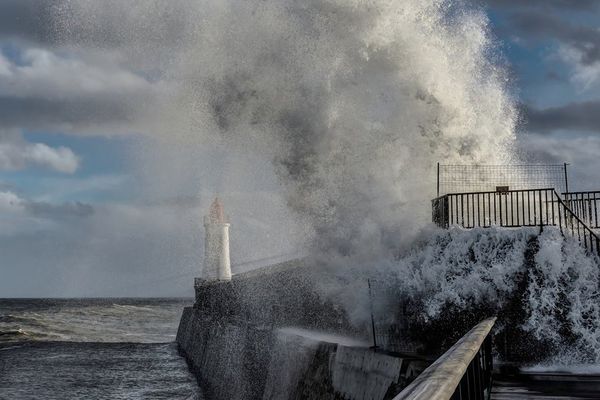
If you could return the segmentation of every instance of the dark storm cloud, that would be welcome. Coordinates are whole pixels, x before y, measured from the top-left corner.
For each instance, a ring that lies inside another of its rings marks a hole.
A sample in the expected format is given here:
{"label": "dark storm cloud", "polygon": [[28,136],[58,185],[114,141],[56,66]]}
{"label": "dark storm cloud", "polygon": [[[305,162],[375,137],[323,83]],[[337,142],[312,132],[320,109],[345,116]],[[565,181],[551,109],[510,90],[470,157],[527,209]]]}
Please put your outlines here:
{"label": "dark storm cloud", "polygon": [[120,101],[115,98],[106,99],[94,98],[53,100],[40,98],[23,98],[3,96],[0,99],[0,125],[4,128],[47,129],[84,129],[108,122],[117,125],[121,122],[128,122],[132,111],[132,105],[125,101]]}
{"label": "dark storm cloud", "polygon": [[[188,0],[174,0],[158,6],[160,12],[156,12],[156,5],[137,2],[131,6],[148,12],[140,12],[134,19],[128,14],[109,11],[111,6],[99,1],[94,6],[98,12],[83,15],[79,3],[72,3],[67,0],[0,0],[0,39],[22,40],[50,47],[65,45],[84,46],[90,48],[127,48],[131,51],[141,46],[150,52],[158,46],[164,48],[182,39],[186,29],[185,13],[176,11],[186,8],[171,7],[171,3],[184,3]],[[121,29],[124,25],[129,29]]]}
{"label": "dark storm cloud", "polygon": [[26,209],[35,216],[56,219],[61,219],[67,217],[88,217],[94,213],[94,208],[92,205],[80,202],[56,204],[45,202],[36,202],[32,201],[25,204]]}
{"label": "dark storm cloud", "polygon": [[582,55],[581,63],[590,64],[600,60],[600,31],[595,27],[572,23],[562,18],[546,14],[531,12],[520,12],[512,15],[511,24],[520,34],[526,37],[536,39],[542,39],[553,38],[561,42],[568,44],[581,51]]}
{"label": "dark storm cloud", "polygon": [[587,131],[600,133],[600,100],[595,100],[584,102],[575,102],[562,106],[539,109],[529,106],[523,106],[523,115],[527,125],[527,129],[534,132],[547,133],[558,130],[566,130]]}
{"label": "dark storm cloud", "polygon": [[584,22],[582,17],[589,19],[595,15],[600,19],[600,1],[594,0],[492,0],[474,0],[474,4],[485,5],[493,11],[499,12],[503,17],[497,30],[501,36],[517,36],[526,41],[555,40],[579,50],[582,58],[578,62],[582,64],[590,64],[600,60],[600,32],[595,25],[589,25]]}
{"label": "dark storm cloud", "polygon": [[21,39],[44,43],[52,42],[56,40],[56,36],[51,17],[51,9],[54,2],[49,0],[2,0],[0,3],[0,38]]}
{"label": "dark storm cloud", "polygon": [[550,7],[560,9],[583,10],[588,10],[598,8],[599,5],[597,0],[488,0],[484,2],[491,6],[499,8],[509,7],[512,8],[532,8],[541,7],[548,8]]}

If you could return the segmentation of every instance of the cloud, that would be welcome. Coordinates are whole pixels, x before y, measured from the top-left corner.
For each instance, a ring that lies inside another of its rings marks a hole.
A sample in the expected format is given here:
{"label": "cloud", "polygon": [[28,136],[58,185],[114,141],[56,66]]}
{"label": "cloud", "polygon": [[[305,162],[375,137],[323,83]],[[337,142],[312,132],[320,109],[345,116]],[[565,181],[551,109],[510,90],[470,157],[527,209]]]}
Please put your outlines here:
{"label": "cloud", "polygon": [[522,35],[530,39],[541,39],[546,40],[553,38],[581,52],[581,57],[580,61],[585,64],[590,64],[600,60],[600,31],[596,27],[588,26],[581,22],[575,23],[566,18],[547,13],[531,12],[518,12],[510,15],[510,24]]}
{"label": "cloud", "polygon": [[0,55],[0,92],[4,96],[25,97],[36,97],[48,99],[58,99],[89,96],[98,96],[113,95],[120,96],[143,92],[149,89],[149,84],[146,80],[106,59],[102,60],[89,60],[74,57],[82,54],[61,55],[47,49],[37,48],[26,48],[20,54],[17,61],[9,59],[5,56]]}
{"label": "cloud", "polygon": [[45,43],[56,40],[56,36],[53,27],[51,8],[54,0],[4,0],[0,2],[0,38],[21,39]]}
{"label": "cloud", "polygon": [[20,212],[24,210],[24,201],[18,196],[14,193],[9,191],[0,191],[0,211],[5,212]]}
{"label": "cloud", "polygon": [[485,0],[484,3],[497,8],[543,8],[547,9],[549,8],[573,10],[591,10],[599,8],[597,0],[575,0],[577,1],[569,0],[529,0],[525,1],[521,0]]}
{"label": "cloud", "polygon": [[[202,257],[204,234],[202,218],[214,196],[206,192],[192,198],[171,198],[149,204],[143,203],[118,203],[91,204],[72,202],[41,202],[25,198],[7,190],[0,193],[0,220],[2,224],[0,249],[5,267],[0,284],[0,292],[4,296],[177,296],[193,294],[193,277],[202,275]],[[223,192],[221,195],[232,224],[230,231],[232,259],[234,266],[250,261],[277,255],[284,255],[298,250],[297,244],[304,233],[292,224],[283,197],[267,192]],[[262,246],[257,246],[248,237],[258,238]],[[10,228],[6,226],[7,221],[12,221]]]}
{"label": "cloud", "polygon": [[530,133],[521,136],[521,144],[523,149],[532,161],[550,164],[561,164],[565,162],[569,164],[569,182],[570,190],[597,190],[600,186],[600,176],[597,171],[600,171],[600,159],[597,154],[600,154],[600,136],[585,136],[583,135],[571,137],[567,140],[563,137],[557,135],[537,134]]}
{"label": "cloud", "polygon": [[586,62],[586,53],[575,47],[569,46],[562,46],[559,50],[559,57],[565,62],[572,67],[571,81],[576,85],[583,90],[589,89],[600,81],[600,60],[596,60],[592,62]]}
{"label": "cloud", "polygon": [[80,202],[65,203],[59,204],[54,204],[46,202],[30,201],[25,204],[26,209],[31,212],[32,215],[42,217],[48,217],[58,219],[58,218],[81,217],[86,217],[91,216],[94,212],[94,208],[92,205]]}
{"label": "cloud", "polygon": [[570,103],[562,106],[540,109],[526,105],[522,108],[527,130],[535,132],[546,133],[562,130],[583,131],[600,133],[600,100],[593,100],[591,101]]}
{"label": "cloud", "polygon": [[[588,89],[600,79],[600,30],[596,24],[588,22],[600,18],[600,2],[594,0],[586,1],[564,1],[560,0],[548,1],[489,0],[487,3],[499,16],[498,32],[503,36],[512,37],[515,42],[537,46],[543,46],[555,55],[546,59],[553,63],[562,61],[571,69],[570,80],[581,89]],[[553,42],[553,46],[547,46]]]}
{"label": "cloud", "polygon": [[98,134],[113,134],[123,132],[129,133],[134,130],[135,115],[145,106],[151,105],[162,89],[161,82],[152,82],[120,65],[117,59],[108,54],[103,57],[84,51],[70,52],[62,52],[38,48],[19,48],[19,53],[10,57],[0,52],[0,125],[6,128],[12,128],[74,132],[92,132]]}
{"label": "cloud", "polygon": [[0,170],[20,170],[32,166],[47,168],[58,172],[70,174],[74,173],[78,169],[80,162],[79,157],[74,154],[72,150],[64,146],[52,147],[42,143],[31,143],[24,140],[19,134],[9,133],[5,131],[3,135],[0,135]]}
{"label": "cloud", "polygon": [[28,209],[29,201],[21,197],[13,191],[3,190],[0,193],[0,223],[2,227],[0,231],[0,236],[3,240],[7,237],[13,237],[19,235],[25,235],[46,230],[55,225],[52,221],[38,218],[30,213]]}
{"label": "cloud", "polygon": [[68,148],[61,146],[56,148],[52,148],[42,143],[35,143],[25,147],[23,155],[24,161],[39,165],[47,166],[57,171],[65,173],[73,173],[77,170],[79,163],[79,158]]}

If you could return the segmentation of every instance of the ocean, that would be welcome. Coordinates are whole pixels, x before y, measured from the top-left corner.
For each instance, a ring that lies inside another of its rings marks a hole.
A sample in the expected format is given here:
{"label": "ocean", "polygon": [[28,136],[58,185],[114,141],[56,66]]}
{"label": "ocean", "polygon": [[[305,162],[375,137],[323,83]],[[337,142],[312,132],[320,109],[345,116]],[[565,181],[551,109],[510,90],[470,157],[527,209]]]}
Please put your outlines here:
{"label": "ocean", "polygon": [[193,303],[192,299],[114,299],[0,299],[0,399],[45,399],[175,399],[198,400],[203,398],[194,376],[190,373],[184,358],[179,355],[174,341],[182,308]]}

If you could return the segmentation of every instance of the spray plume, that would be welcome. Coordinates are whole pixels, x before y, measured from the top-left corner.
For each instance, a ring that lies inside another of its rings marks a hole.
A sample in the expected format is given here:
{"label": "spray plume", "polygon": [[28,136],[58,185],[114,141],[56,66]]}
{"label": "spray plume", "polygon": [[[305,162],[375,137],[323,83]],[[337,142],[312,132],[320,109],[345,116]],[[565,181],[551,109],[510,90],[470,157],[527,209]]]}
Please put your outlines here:
{"label": "spray plume", "polygon": [[[320,250],[336,255],[370,257],[393,254],[409,233],[427,221],[434,180],[434,166],[437,161],[464,163],[499,163],[511,160],[516,116],[513,100],[507,95],[505,74],[494,62],[494,51],[484,14],[461,3],[437,0],[377,1],[340,0],[280,1],[135,1],[131,2],[75,0],[56,5],[57,25],[65,43],[85,44],[103,51],[118,51],[121,63],[138,69],[156,84],[157,96],[138,107],[131,119],[141,131],[152,133],[160,147],[176,143],[186,146],[220,145],[232,152],[252,152],[270,161],[283,186],[288,205],[301,220],[307,221],[317,235]],[[173,160],[157,159],[152,162],[166,164]]]}

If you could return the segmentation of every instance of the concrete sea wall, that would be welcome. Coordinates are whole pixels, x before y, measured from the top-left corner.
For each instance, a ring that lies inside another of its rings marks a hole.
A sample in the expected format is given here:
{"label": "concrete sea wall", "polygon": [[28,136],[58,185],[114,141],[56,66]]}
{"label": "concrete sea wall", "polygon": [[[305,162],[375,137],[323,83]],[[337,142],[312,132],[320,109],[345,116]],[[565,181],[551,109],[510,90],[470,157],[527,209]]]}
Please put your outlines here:
{"label": "concrete sea wall", "polygon": [[402,373],[403,359],[375,352],[365,345],[336,343],[289,330],[258,326],[230,321],[215,320],[190,306],[184,310],[177,340],[181,350],[196,375],[206,394],[211,399],[361,399],[380,399],[391,398],[405,382]]}
{"label": "concrete sea wall", "polygon": [[301,262],[289,262],[238,276],[229,282],[196,282],[196,304],[184,310],[177,335],[179,347],[199,381],[209,399],[382,399],[391,398],[406,382],[406,371],[414,368],[407,368],[408,362],[398,357],[374,351],[368,347],[369,337],[365,327],[355,327],[348,320],[342,308],[321,297],[314,288],[321,276]]}

